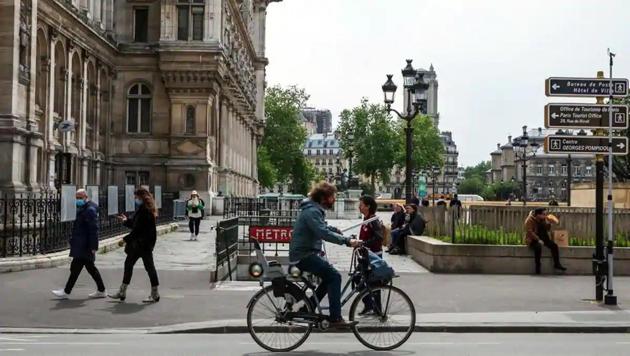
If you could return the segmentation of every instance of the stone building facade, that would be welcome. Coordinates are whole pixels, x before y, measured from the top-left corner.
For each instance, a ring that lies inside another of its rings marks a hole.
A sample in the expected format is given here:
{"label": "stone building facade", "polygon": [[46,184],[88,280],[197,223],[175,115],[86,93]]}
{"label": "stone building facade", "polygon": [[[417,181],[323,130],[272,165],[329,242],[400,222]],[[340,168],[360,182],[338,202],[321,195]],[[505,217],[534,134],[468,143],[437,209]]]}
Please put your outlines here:
{"label": "stone building facade", "polygon": [[0,190],[18,192],[57,188],[62,184],[89,185],[161,185],[166,192],[197,190],[205,196],[218,191],[240,195],[253,195],[257,192],[256,148],[264,129],[265,53],[265,27],[267,7],[272,0],[150,0],[128,1],[100,0],[0,0],[0,164]]}
{"label": "stone building facade", "polygon": [[[570,188],[568,182],[569,177],[568,170],[571,169],[571,184],[595,182],[595,170],[594,155],[586,154],[547,154],[543,150],[545,136],[561,133],[554,130],[530,129],[528,135],[529,142],[536,142],[539,146],[535,154],[526,162],[527,182],[527,196],[529,200],[547,201],[553,196],[562,201],[566,201]],[[497,149],[491,153],[491,168],[487,173],[486,179],[488,183],[516,181],[521,187],[523,180],[523,163],[515,152],[513,136],[509,136],[505,144],[497,144]],[[517,141],[521,138],[516,136]]]}

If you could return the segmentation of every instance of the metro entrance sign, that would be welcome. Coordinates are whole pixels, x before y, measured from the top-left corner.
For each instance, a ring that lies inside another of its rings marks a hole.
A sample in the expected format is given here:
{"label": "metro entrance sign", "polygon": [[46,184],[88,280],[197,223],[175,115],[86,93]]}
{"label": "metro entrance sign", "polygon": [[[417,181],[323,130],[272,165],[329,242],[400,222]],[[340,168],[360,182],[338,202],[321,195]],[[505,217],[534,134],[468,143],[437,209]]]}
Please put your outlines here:
{"label": "metro entrance sign", "polygon": [[[576,104],[558,103],[556,104],[547,104],[545,107],[545,125],[547,128],[570,129],[597,129],[601,128],[605,129],[609,129],[609,106],[598,104]],[[613,123],[613,129],[628,129],[628,106],[624,105],[612,105]]]}
{"label": "metro entrance sign", "polygon": [[[610,79],[582,78],[550,77],[545,82],[545,92],[546,96],[581,97],[607,97],[610,95],[609,91]],[[628,79],[617,78],[612,80],[613,84],[613,97],[624,97],[628,95]]]}
{"label": "metro entrance sign", "polygon": [[[604,136],[575,136],[554,135],[545,137],[545,142],[544,149],[546,153],[571,154],[583,153],[598,154],[605,154],[609,152],[609,145],[608,147],[609,138]],[[613,147],[613,155],[628,155],[628,137],[613,137],[612,145]]]}

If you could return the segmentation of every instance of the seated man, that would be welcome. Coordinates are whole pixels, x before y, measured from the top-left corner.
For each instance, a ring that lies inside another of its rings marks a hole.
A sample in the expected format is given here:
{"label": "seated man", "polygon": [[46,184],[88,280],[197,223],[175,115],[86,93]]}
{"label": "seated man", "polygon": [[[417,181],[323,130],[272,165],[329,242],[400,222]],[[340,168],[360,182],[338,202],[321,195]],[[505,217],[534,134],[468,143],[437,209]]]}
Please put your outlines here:
{"label": "seated man", "polygon": [[333,266],[320,255],[322,250],[322,240],[341,245],[344,244],[349,247],[358,247],[362,244],[360,240],[347,238],[341,235],[339,230],[326,224],[324,209],[329,209],[333,207],[336,197],[336,187],[326,182],[320,182],[311,191],[308,198],[301,203],[299,213],[293,229],[289,252],[290,263],[295,265],[300,269],[311,273],[321,278],[322,281],[315,293],[319,301],[328,293],[331,326],[337,328],[351,326],[341,317],[341,275]]}
{"label": "seated man", "polygon": [[559,249],[556,243],[551,240],[549,233],[551,225],[547,218],[547,212],[545,208],[535,208],[529,215],[526,220],[524,225],[525,233],[525,239],[528,246],[534,250],[536,274],[541,274],[541,262],[542,246],[543,244],[549,248],[553,257],[554,267],[557,270],[564,271],[567,269],[560,264],[559,253]]}

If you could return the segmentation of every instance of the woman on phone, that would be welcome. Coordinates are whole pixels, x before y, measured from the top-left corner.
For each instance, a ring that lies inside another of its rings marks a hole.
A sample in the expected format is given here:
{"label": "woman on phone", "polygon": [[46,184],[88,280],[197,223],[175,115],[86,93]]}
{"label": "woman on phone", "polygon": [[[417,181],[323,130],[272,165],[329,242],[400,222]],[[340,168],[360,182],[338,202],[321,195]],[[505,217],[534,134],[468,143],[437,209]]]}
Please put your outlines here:
{"label": "woman on phone", "polygon": [[158,287],[159,283],[152,252],[156,242],[156,223],[157,211],[154,200],[150,192],[142,188],[134,192],[136,211],[129,219],[124,215],[118,215],[124,225],[131,229],[130,233],[124,237],[125,251],[127,255],[124,265],[124,272],[123,281],[118,292],[113,295],[109,295],[110,298],[117,299],[124,301],[126,298],[126,292],[127,288],[130,283],[135,263],[141,258],[150,280],[151,284],[151,294],[142,302],[149,303],[158,302],[160,298],[158,291]]}

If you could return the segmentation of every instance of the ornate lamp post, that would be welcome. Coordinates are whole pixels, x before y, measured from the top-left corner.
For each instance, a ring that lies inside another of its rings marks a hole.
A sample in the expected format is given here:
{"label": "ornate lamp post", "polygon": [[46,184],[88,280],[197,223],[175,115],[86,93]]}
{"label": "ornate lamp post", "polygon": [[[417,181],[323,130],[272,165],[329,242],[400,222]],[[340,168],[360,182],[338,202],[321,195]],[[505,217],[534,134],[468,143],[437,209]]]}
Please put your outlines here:
{"label": "ornate lamp post", "polygon": [[406,107],[403,114],[390,107],[394,102],[394,98],[397,87],[392,79],[393,75],[387,74],[387,81],[381,86],[384,94],[384,102],[388,111],[396,113],[398,117],[406,121],[407,125],[405,129],[406,137],[405,191],[406,202],[410,203],[412,199],[412,168],[412,134],[413,130],[411,124],[413,119],[420,113],[426,112],[426,102],[427,104],[426,94],[429,84],[424,82],[423,74],[413,68],[411,59],[406,59],[407,65],[402,69],[402,73],[406,98]]}
{"label": "ornate lamp post", "polygon": [[529,137],[527,132],[527,128],[526,124],[523,128],[523,134],[521,137],[513,139],[513,144],[516,160],[514,161],[522,163],[523,181],[523,205],[526,205],[527,199],[527,161],[528,161],[535,157],[537,151],[539,147],[539,144],[535,142],[529,142]]}

